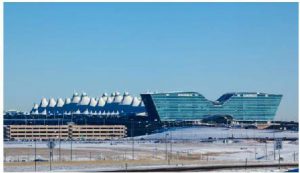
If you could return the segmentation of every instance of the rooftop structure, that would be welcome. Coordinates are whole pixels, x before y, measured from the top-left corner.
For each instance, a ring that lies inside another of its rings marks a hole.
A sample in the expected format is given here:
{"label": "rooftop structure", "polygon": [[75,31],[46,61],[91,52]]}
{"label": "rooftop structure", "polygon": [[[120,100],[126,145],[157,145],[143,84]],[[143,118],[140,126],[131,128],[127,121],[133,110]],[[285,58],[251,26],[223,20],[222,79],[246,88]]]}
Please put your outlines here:
{"label": "rooftop structure", "polygon": [[67,115],[76,114],[95,115],[116,116],[121,115],[134,114],[138,114],[145,113],[144,104],[142,104],[141,98],[136,97],[132,97],[127,91],[122,95],[118,92],[113,92],[110,97],[106,92],[101,97],[97,98],[93,98],[89,97],[85,92],[80,95],[78,93],[74,93],[72,98],[66,98],[64,102],[62,98],[56,100],[52,97],[49,101],[45,98],[42,99],[39,105],[35,104],[34,105],[30,113],[34,115]]}

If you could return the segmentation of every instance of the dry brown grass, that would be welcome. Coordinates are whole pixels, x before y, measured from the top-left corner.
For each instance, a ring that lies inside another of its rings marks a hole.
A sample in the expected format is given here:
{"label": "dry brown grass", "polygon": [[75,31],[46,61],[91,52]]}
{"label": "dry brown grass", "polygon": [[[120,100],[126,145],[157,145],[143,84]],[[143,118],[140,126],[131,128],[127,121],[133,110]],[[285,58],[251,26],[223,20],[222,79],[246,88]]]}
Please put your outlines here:
{"label": "dry brown grass", "polygon": [[[124,167],[126,163],[130,166],[134,166],[137,165],[141,166],[152,165],[167,165],[168,161],[165,159],[165,155],[164,144],[159,144],[161,149],[154,152],[154,147],[151,143],[152,146],[147,148],[150,144],[145,144],[146,149],[136,147],[135,152],[135,160],[130,160],[131,152],[131,146],[129,145],[126,147],[113,146],[107,147],[94,147],[84,148],[78,147],[73,150],[73,161],[70,161],[70,150],[65,148],[66,149],[61,149],[62,161],[58,161],[58,155],[59,151],[57,147],[54,150],[54,160],[52,163],[52,167],[58,167],[62,166],[66,167],[70,167],[74,166],[91,168],[108,167]],[[214,152],[196,153],[198,152],[188,153],[187,151],[175,153],[177,152],[173,150],[173,154],[168,157],[173,159],[169,163],[173,165],[179,164],[178,165],[184,164],[182,165],[198,165],[226,163],[231,163],[232,161],[228,160],[218,161],[214,159],[220,155],[227,154],[229,155],[237,152]],[[5,148],[4,151],[7,157],[12,156],[16,158],[16,156],[24,156],[26,159],[26,155],[30,154],[31,158],[31,162],[8,162],[4,163],[4,167],[34,167],[34,162],[32,162],[32,158],[34,154],[34,148]],[[175,143],[177,144],[173,144],[174,149],[177,146],[185,148],[189,148],[189,146],[205,147],[209,144]],[[45,148],[37,148],[37,155],[41,156],[48,161],[49,158],[49,149]],[[37,166],[49,166],[49,162],[37,162]],[[92,159],[89,161],[90,153]],[[125,151],[127,157],[125,159]],[[77,158],[81,158],[81,160],[77,160]],[[208,154],[208,160],[206,159]],[[241,161],[242,164],[245,161]],[[87,160],[82,160],[85,158]]]}

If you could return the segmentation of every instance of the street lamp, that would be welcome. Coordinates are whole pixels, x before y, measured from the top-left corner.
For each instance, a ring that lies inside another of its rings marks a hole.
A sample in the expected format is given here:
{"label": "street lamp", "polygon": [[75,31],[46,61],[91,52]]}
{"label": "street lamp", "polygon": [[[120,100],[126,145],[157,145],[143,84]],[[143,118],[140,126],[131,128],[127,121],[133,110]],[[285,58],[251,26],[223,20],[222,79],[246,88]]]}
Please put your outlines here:
{"label": "street lamp", "polygon": [[168,149],[167,140],[167,136],[170,134],[166,133],[165,136],[165,157],[167,161],[168,159]]}
{"label": "street lamp", "polygon": [[134,139],[133,134],[134,126],[133,119],[131,119],[131,131],[132,145],[132,160],[134,160]]}
{"label": "street lamp", "polygon": [[48,144],[47,143],[49,150],[49,156],[50,166],[49,164],[50,168],[50,172],[52,169],[52,162],[51,164],[53,157],[53,150],[55,146],[55,144],[53,140],[51,139],[49,139]]}
{"label": "street lamp", "polygon": [[172,158],[172,139],[173,141],[172,136],[172,131],[170,131],[170,161]]}
{"label": "street lamp", "polygon": [[35,139],[35,148],[34,152],[35,150],[34,156],[35,170],[36,173],[36,165],[37,167],[36,162],[36,137]]}
{"label": "street lamp", "polygon": [[58,122],[59,128],[59,161],[61,161],[61,125],[60,121]]}

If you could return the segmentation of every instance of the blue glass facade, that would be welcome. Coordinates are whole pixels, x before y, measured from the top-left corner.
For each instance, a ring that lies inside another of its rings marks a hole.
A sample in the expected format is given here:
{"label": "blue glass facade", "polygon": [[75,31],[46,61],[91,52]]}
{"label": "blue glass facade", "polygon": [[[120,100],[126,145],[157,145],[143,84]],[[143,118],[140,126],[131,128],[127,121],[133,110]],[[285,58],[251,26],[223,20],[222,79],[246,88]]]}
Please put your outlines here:
{"label": "blue glass facade", "polygon": [[215,115],[231,115],[234,119],[239,120],[273,120],[282,97],[282,95],[259,93],[242,92],[238,93],[228,93],[223,95],[216,101],[211,101],[207,99],[202,95],[196,92],[175,92],[173,93],[163,93],[145,94],[141,94],[142,99],[145,105],[146,110],[150,116],[156,119],[163,121],[174,121],[195,120],[199,120],[206,116]]}

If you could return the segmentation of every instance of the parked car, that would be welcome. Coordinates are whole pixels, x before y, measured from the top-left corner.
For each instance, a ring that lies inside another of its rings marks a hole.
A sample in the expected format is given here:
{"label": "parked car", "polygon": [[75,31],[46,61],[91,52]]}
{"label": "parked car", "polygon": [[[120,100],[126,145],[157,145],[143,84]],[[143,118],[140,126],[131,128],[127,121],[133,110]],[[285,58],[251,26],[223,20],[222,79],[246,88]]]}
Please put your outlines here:
{"label": "parked car", "polygon": [[48,160],[42,159],[35,159],[34,162],[48,162]]}

